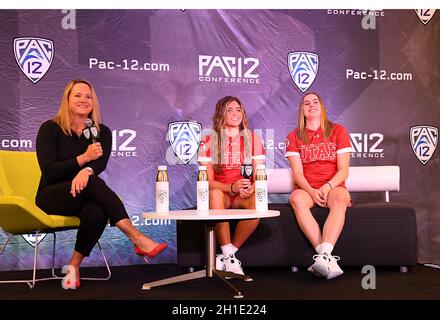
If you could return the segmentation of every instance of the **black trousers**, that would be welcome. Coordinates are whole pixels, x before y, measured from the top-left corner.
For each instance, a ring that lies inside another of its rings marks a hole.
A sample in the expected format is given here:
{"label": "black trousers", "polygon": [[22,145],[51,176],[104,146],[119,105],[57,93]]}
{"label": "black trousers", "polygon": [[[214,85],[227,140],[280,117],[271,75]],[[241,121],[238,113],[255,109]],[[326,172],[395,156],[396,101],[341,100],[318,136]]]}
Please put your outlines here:
{"label": "black trousers", "polygon": [[89,179],[87,186],[82,192],[74,197],[70,194],[71,185],[71,181],[64,182],[50,185],[39,191],[36,197],[36,205],[45,212],[50,215],[55,215],[78,216],[80,220],[80,224],[77,235],[75,250],[84,256],[88,256],[101,236],[109,220],[112,226],[122,219],[129,218],[124,206],[119,198],[106,184],[102,179],[97,176],[91,175]]}

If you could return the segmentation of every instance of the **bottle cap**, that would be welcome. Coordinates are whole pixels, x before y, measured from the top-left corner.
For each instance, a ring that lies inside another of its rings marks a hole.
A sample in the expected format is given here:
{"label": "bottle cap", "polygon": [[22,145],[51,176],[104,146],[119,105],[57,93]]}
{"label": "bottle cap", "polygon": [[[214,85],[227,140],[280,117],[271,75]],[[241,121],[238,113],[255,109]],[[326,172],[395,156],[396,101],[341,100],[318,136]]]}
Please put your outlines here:
{"label": "bottle cap", "polygon": [[165,165],[159,165],[158,168],[159,171],[166,171],[167,170],[167,166]]}
{"label": "bottle cap", "polygon": [[265,164],[257,164],[256,170],[257,168],[257,170],[261,169],[265,169]]}
{"label": "bottle cap", "polygon": [[199,166],[198,169],[201,170],[207,170],[207,166]]}

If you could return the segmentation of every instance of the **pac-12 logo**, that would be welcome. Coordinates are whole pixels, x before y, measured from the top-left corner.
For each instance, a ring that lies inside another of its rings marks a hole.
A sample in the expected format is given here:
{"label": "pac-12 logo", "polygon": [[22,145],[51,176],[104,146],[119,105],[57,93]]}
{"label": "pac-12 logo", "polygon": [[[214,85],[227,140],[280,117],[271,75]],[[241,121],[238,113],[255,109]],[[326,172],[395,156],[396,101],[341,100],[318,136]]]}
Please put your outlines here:
{"label": "pac-12 logo", "polygon": [[384,149],[380,147],[384,139],[384,134],[375,132],[377,133],[350,133],[350,138],[351,144],[353,148],[353,152],[351,154],[351,158],[384,158]]}
{"label": "pac-12 logo", "polygon": [[288,54],[288,66],[291,77],[295,84],[303,93],[311,86],[315,79],[318,71],[319,62],[319,58],[317,54],[308,52],[293,52]]}
{"label": "pac-12 logo", "polygon": [[[137,147],[132,143],[137,135],[136,131],[131,129],[124,129],[120,130],[112,130],[112,150],[111,155],[114,157],[134,157],[138,155],[136,151]],[[93,134],[96,138],[96,134],[92,131],[87,134]],[[94,127],[90,128],[93,129]],[[86,137],[88,140],[87,136]]]}
{"label": "pac-12 logo", "polygon": [[179,159],[181,161],[186,164],[195,156],[198,150],[201,140],[201,132],[202,128],[201,124],[197,122],[183,121],[178,121],[169,123],[168,128],[168,139],[175,154]]}
{"label": "pac-12 logo", "polygon": [[33,248],[38,242],[38,244],[44,239],[47,234],[45,233],[40,233],[38,236],[38,240],[35,233],[30,233],[32,234],[22,234],[23,239],[25,239]]}
{"label": "pac-12 logo", "polygon": [[260,75],[255,71],[259,65],[259,59],[251,57],[241,58],[243,57],[223,56],[199,55],[199,81],[206,82],[222,82],[227,83],[250,84],[260,84]]}
{"label": "pac-12 logo", "polygon": [[429,22],[434,15],[436,9],[415,9],[415,11],[417,14],[422,23],[425,25]]}
{"label": "pac-12 logo", "polygon": [[14,38],[14,52],[17,63],[22,71],[27,77],[31,81],[35,84],[42,79],[49,69],[52,63],[54,55],[54,46],[53,41],[44,38],[28,37]]}
{"label": "pac-12 logo", "polygon": [[410,128],[410,140],[412,148],[414,153],[422,164],[425,165],[431,158],[433,154],[436,149],[438,141],[438,128],[431,126],[414,126]]}

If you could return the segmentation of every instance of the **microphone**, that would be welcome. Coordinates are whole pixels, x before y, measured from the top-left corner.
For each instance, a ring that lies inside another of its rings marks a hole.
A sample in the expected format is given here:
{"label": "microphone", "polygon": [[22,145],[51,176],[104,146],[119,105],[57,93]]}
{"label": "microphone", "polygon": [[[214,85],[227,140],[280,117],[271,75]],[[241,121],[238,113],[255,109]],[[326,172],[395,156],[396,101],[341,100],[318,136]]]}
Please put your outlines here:
{"label": "microphone", "polygon": [[98,137],[99,139],[99,134],[96,126],[93,126],[93,121],[89,118],[88,117],[85,121],[85,124],[86,128],[82,130],[84,135],[87,139],[91,139],[93,144],[94,143],[97,142]]}

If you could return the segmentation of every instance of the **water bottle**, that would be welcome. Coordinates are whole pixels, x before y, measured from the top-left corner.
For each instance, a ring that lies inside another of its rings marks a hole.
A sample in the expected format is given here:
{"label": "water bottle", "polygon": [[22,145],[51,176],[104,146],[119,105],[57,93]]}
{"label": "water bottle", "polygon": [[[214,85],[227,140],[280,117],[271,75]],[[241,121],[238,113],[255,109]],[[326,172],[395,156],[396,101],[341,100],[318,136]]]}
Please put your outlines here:
{"label": "water bottle", "polygon": [[265,169],[265,165],[263,164],[257,164],[256,174],[255,179],[255,206],[257,211],[267,211],[268,209],[268,200],[267,179],[267,175]]}
{"label": "water bottle", "polygon": [[169,182],[167,170],[167,166],[161,165],[158,167],[158,171],[156,179],[156,212],[169,212]]}
{"label": "water bottle", "polygon": [[207,171],[207,167],[205,166],[199,166],[198,170],[197,183],[197,210],[200,211],[208,211],[209,209],[209,184]]}

